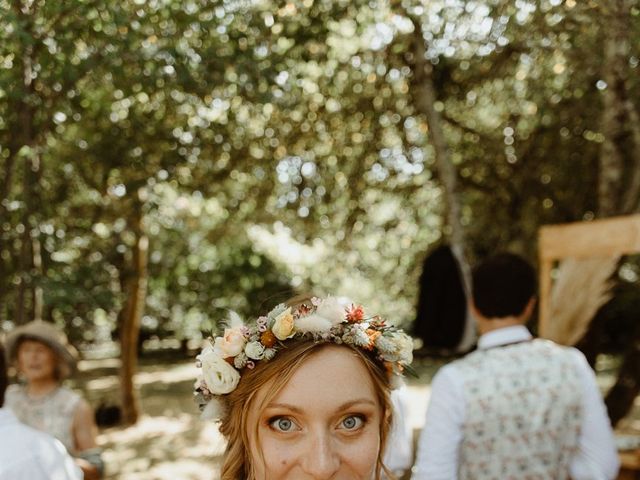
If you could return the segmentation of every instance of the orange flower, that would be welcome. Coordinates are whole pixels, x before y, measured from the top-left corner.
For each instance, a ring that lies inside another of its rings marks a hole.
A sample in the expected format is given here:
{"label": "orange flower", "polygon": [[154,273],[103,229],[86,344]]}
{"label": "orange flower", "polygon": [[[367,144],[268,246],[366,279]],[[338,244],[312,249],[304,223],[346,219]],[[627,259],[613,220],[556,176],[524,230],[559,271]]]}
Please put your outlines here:
{"label": "orange flower", "polygon": [[267,330],[261,334],[260,339],[261,342],[265,347],[269,348],[273,347],[276,343],[277,339],[276,337],[271,330]]}
{"label": "orange flower", "polygon": [[371,322],[371,325],[375,326],[377,328],[384,328],[386,325],[386,323],[384,319],[383,319],[379,316],[374,316]]}
{"label": "orange flower", "polygon": [[365,349],[371,351],[374,347],[375,341],[381,334],[380,332],[372,329],[367,329],[366,332],[369,338],[369,345],[366,346]]}
{"label": "orange flower", "polygon": [[346,309],[346,319],[352,323],[356,323],[362,321],[364,317],[364,308],[360,305],[356,306],[352,303],[351,307]]}

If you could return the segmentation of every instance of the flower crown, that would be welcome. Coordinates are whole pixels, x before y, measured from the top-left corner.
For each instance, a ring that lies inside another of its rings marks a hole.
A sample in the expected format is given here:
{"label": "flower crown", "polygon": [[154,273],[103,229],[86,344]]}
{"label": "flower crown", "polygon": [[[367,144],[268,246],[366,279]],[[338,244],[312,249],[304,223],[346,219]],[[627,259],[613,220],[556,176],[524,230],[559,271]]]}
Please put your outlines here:
{"label": "flower crown", "polygon": [[257,362],[270,360],[293,339],[304,339],[312,341],[351,345],[372,353],[383,364],[391,377],[401,375],[412,361],[413,339],[396,327],[389,325],[379,316],[366,317],[362,306],[352,304],[347,308],[334,297],[321,298],[313,297],[309,301],[293,308],[281,303],[265,316],[259,317],[254,324],[248,326],[232,311],[230,322],[223,335],[210,339],[197,358],[197,366],[202,369],[195,383],[195,396],[205,418],[221,418],[224,407],[223,396],[235,390],[245,369],[254,369]]}

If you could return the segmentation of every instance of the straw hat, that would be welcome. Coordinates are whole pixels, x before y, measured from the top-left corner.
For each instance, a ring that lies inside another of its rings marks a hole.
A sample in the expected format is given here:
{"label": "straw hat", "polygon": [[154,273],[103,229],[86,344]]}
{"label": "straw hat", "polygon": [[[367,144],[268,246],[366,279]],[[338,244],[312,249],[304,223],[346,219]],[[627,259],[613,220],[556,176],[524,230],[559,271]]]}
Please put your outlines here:
{"label": "straw hat", "polygon": [[43,343],[52,349],[57,355],[60,361],[59,363],[61,379],[67,378],[76,368],[78,356],[78,352],[69,342],[66,335],[52,324],[41,320],[35,320],[19,327],[8,334],[5,343],[7,356],[10,362],[16,361],[17,355],[17,350],[19,345],[22,340],[34,340]]}

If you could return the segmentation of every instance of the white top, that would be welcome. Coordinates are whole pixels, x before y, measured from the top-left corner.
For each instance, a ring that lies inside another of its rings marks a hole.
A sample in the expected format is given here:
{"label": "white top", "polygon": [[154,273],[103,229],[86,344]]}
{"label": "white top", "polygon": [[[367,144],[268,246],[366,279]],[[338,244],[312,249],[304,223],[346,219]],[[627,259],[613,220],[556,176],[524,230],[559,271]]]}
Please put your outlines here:
{"label": "white top", "polygon": [[392,411],[392,421],[383,458],[384,465],[399,478],[408,470],[411,468],[413,459],[413,430],[408,420],[410,413],[409,397],[408,390],[404,383],[401,386],[392,390],[390,396]]}
{"label": "white top", "polygon": [[[465,403],[463,376],[455,362],[442,368],[435,377],[432,383],[431,398],[426,416],[425,426],[420,436],[412,480],[454,480],[458,478],[460,447],[463,440],[463,430],[467,407]],[[594,374],[583,355],[577,349],[569,349],[574,358],[582,389],[582,423],[578,440],[578,450],[569,466],[570,475],[573,480],[608,480],[616,477],[619,466],[619,461],[608,416],[597,385]],[[492,331],[480,337],[477,348],[482,350],[509,344],[531,340],[531,335],[524,326],[513,326]]]}
{"label": "white top", "polygon": [[0,408],[0,480],[83,480],[83,475],[80,469],[74,464],[73,459],[69,456],[61,442],[46,434],[21,424],[12,412],[6,408]]}
{"label": "white top", "polygon": [[81,401],[80,395],[65,387],[60,386],[45,396],[37,398],[33,398],[28,394],[25,386],[14,384],[7,388],[5,396],[5,407],[11,409],[21,422],[40,431],[44,432],[60,440],[69,452],[74,453],[75,447],[73,432],[73,421],[75,412]]}

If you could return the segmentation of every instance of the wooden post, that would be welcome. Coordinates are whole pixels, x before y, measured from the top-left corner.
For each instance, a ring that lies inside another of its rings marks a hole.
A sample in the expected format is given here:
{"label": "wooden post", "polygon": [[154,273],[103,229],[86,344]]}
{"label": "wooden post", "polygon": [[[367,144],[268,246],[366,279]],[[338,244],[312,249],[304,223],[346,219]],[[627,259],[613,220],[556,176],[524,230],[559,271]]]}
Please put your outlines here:
{"label": "wooden post", "polygon": [[539,337],[545,337],[549,331],[550,296],[552,284],[551,279],[551,271],[553,262],[569,257],[578,258],[614,258],[622,255],[640,253],[640,214],[626,216],[614,217],[586,222],[580,222],[540,227],[539,234],[540,286],[539,331]]}

